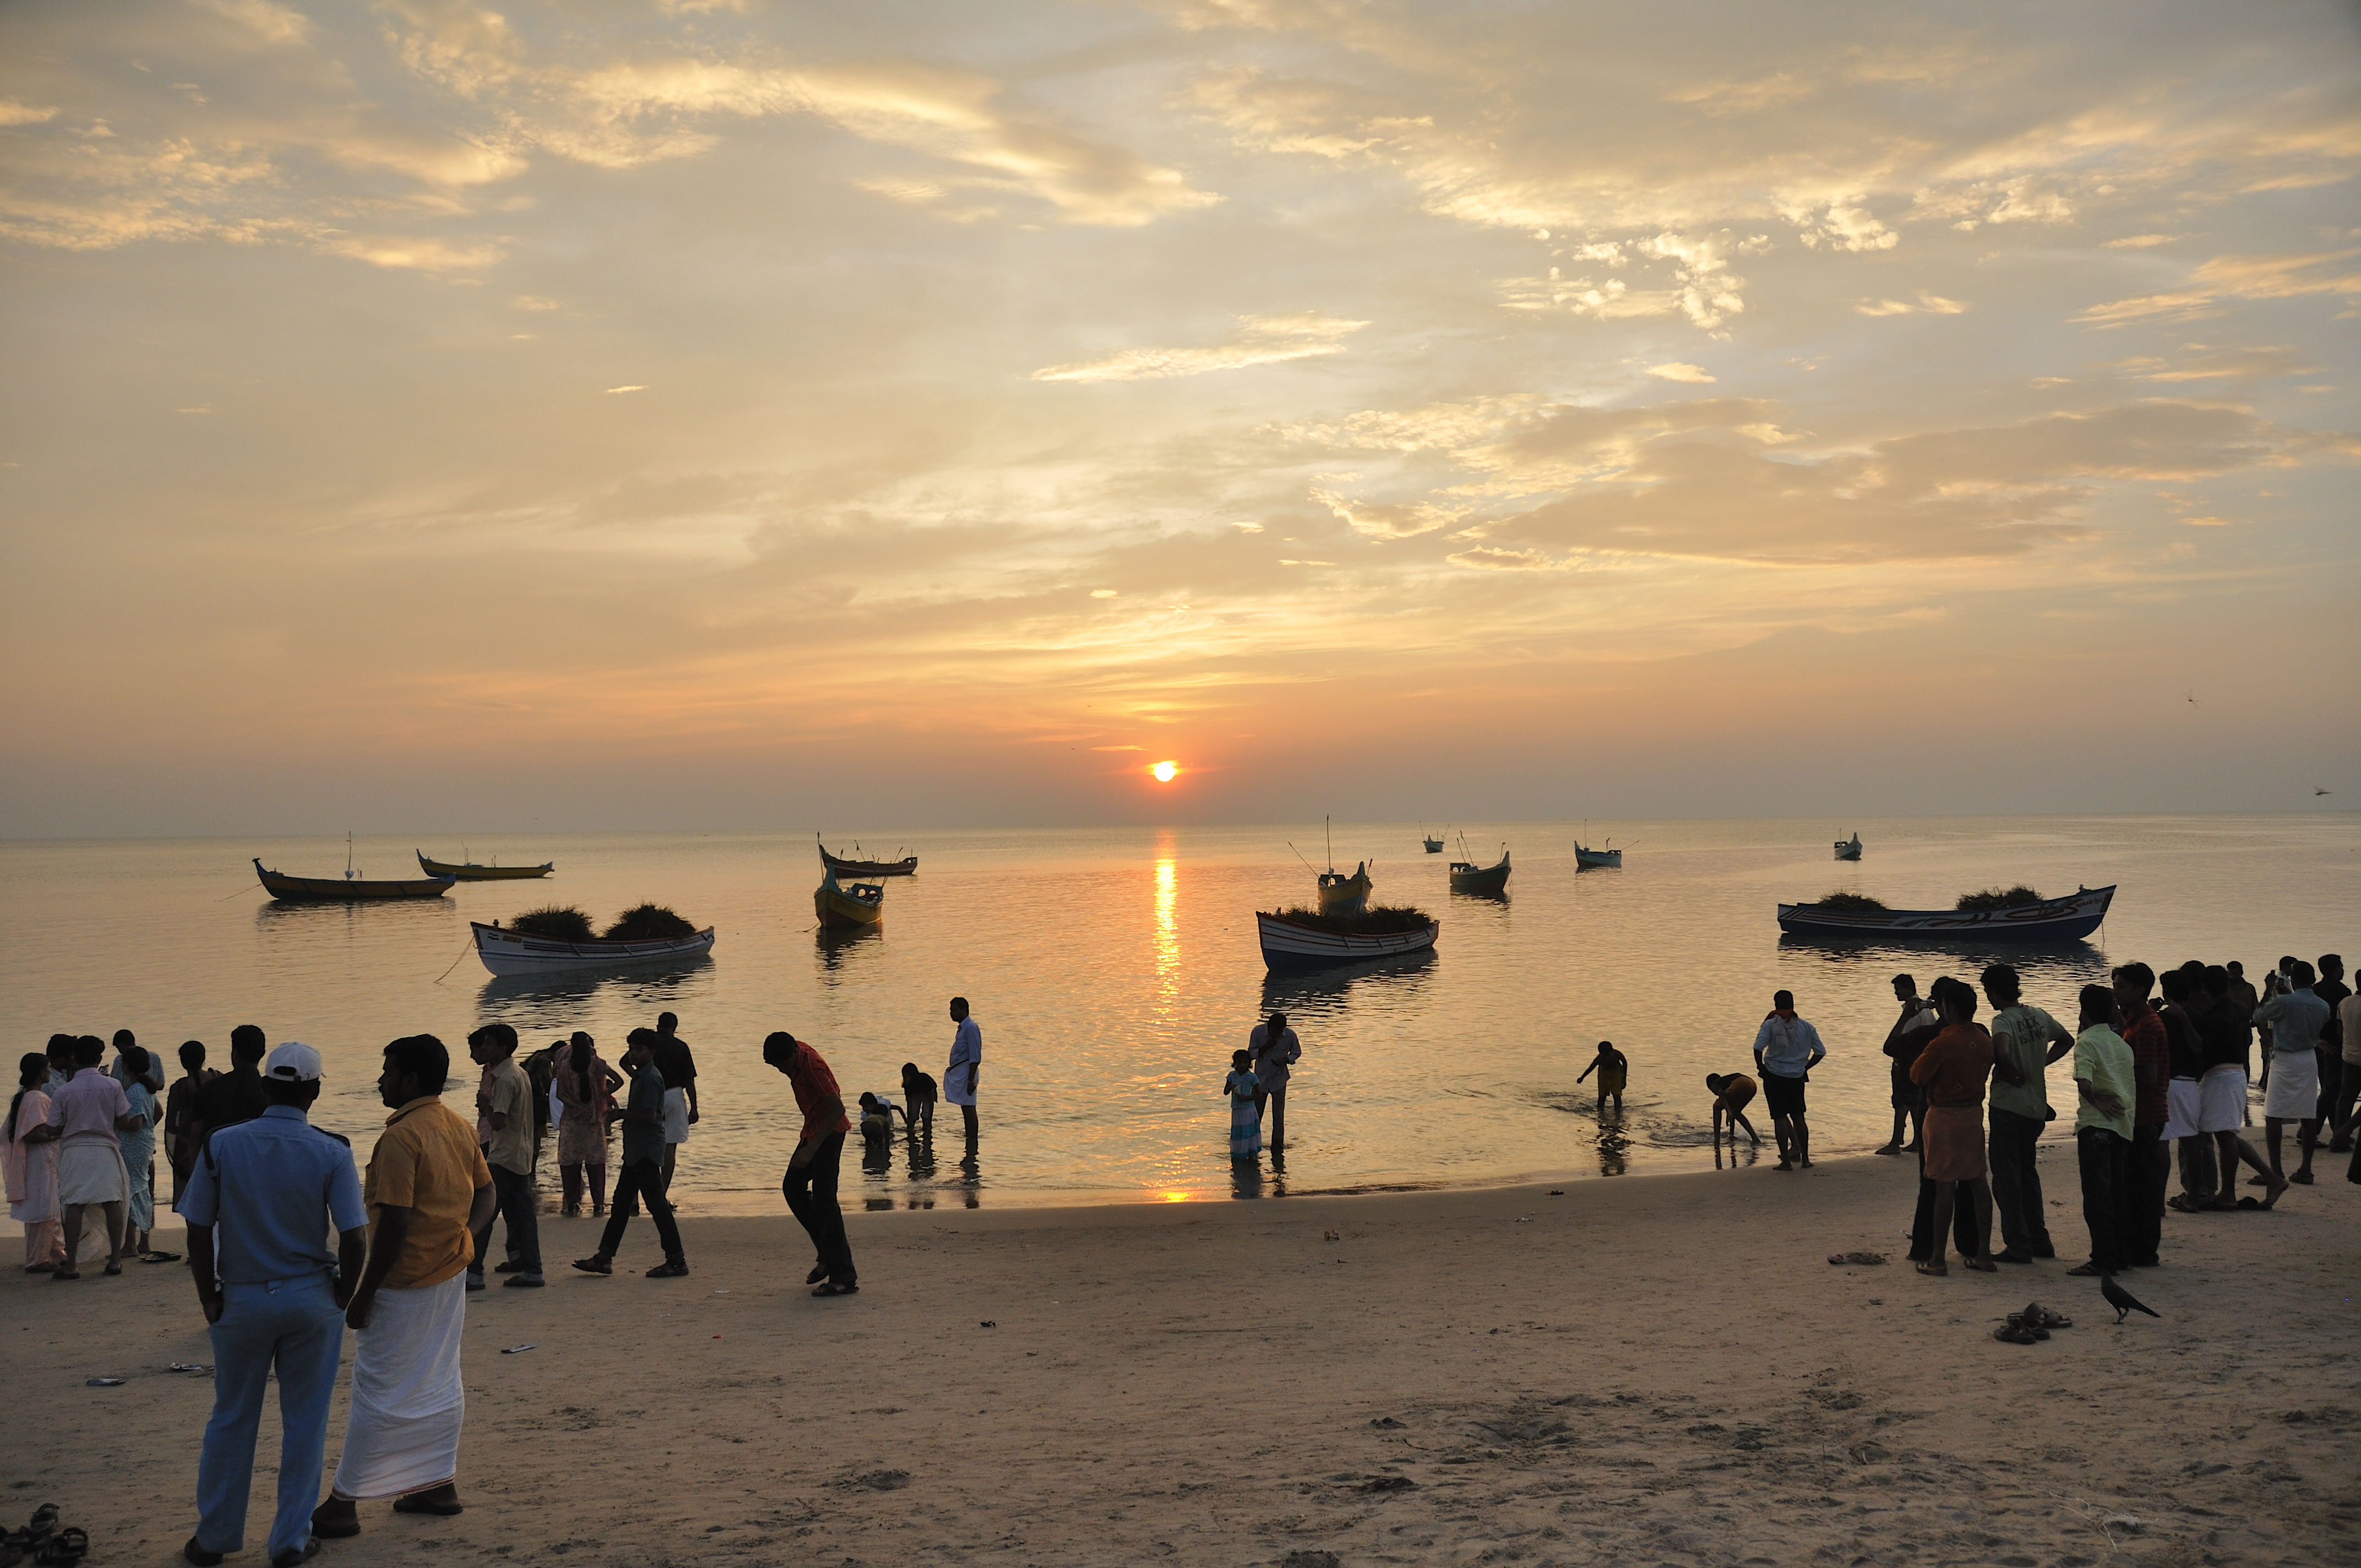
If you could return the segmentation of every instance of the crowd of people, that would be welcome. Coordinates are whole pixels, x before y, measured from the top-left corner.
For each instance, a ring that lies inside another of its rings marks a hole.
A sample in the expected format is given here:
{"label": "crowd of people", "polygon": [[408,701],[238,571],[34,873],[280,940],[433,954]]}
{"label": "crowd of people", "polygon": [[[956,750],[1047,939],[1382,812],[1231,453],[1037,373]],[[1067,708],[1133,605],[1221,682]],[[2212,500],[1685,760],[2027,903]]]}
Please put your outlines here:
{"label": "crowd of people", "polygon": [[[2342,958],[2328,953],[2315,965],[2288,956],[2256,991],[2236,961],[2213,966],[2194,959],[2159,976],[2144,962],[2115,967],[2108,983],[2080,988],[2071,1028],[2024,998],[2021,976],[2004,962],[1985,967],[1975,984],[1944,975],[1921,997],[1912,975],[1893,977],[1897,1013],[1882,1048],[1892,1062],[1894,1127],[1881,1156],[1917,1155],[1921,1171],[1910,1255],[1922,1274],[1945,1276],[1952,1245],[1972,1270],[2056,1256],[2035,1154],[2045,1127],[2063,1113],[2051,1100],[2046,1069],[2070,1058],[2072,1132],[2088,1257],[2069,1273],[2096,1277],[2159,1265],[2166,1213],[2274,1208],[2291,1187],[2314,1184],[2313,1157],[2325,1132],[2331,1151],[2353,1150],[2356,1098],[2361,1095],[2361,1003],[2345,984]],[[2252,1124],[2250,1080],[2263,1091],[2264,1148],[2244,1135]],[[2286,1132],[2294,1129],[2298,1164],[2286,1168]],[[2240,1171],[2261,1193],[2239,1194]],[[2346,1174],[2361,1182],[2361,1153]]]}

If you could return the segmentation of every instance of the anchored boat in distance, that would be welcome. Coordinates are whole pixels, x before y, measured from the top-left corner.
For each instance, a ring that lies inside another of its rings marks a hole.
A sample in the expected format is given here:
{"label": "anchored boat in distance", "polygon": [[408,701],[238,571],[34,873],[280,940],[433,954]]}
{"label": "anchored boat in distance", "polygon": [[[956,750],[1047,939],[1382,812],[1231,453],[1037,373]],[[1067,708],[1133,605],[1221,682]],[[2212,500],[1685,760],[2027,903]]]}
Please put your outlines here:
{"label": "anchored boat in distance", "polygon": [[2075,895],[2028,903],[2012,903],[1945,910],[1891,910],[1857,895],[1835,895],[1817,904],[1778,905],[1776,916],[1783,934],[1823,939],[1870,940],[1925,940],[2020,943],[2080,941],[2102,927],[2116,888],[2112,885],[2098,889],[2079,888]]}

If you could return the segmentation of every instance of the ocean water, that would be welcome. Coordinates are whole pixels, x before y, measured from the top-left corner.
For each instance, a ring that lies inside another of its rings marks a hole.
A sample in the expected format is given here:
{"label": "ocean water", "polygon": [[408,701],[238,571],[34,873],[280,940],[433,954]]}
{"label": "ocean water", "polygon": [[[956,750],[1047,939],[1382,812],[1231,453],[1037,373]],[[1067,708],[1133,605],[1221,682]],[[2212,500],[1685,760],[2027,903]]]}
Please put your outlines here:
{"label": "ocean water", "polygon": [[[895,1091],[906,1059],[940,1078],[951,1036],[947,999],[966,994],[983,1030],[983,1135],[971,1158],[946,1105],[929,1148],[896,1140],[882,1165],[845,1164],[847,1206],[1200,1199],[1713,1168],[1704,1074],[1742,1069],[1773,991],[1791,988],[1832,1053],[1810,1085],[1816,1155],[1873,1147],[1888,1130],[1890,976],[1971,975],[1997,953],[1948,946],[1828,948],[1781,938],[1773,905],[1850,887],[1900,907],[1947,907],[1960,891],[2025,881],[2049,894],[2118,883],[2109,924],[2088,943],[2014,952],[2031,1000],[2071,1019],[2074,989],[2121,961],[2242,960],[2257,975],[2283,953],[2361,952],[2361,816],[1483,824],[1456,829],[1486,864],[1508,843],[1516,868],[1503,902],[1450,895],[1443,856],[1421,853],[1417,823],[1336,825],[1338,863],[1371,859],[1378,903],[1417,903],[1444,922],[1433,957],[1376,970],[1284,978],[1265,975],[1251,912],[1310,900],[1321,827],[861,834],[873,853],[917,851],[919,875],[888,882],[883,930],[846,941],[817,937],[809,896],[819,873],[810,838],[791,833],[467,839],[475,859],[557,863],[544,883],[462,884],[446,899],[369,906],[279,906],[255,884],[247,857],[292,874],[340,874],[342,839],[14,842],[2,845],[0,1015],[19,1050],[38,1050],[49,1033],[132,1030],[152,1049],[202,1038],[222,1063],[231,1026],[246,1021],[322,1049],[329,1076],[315,1118],[367,1148],[383,1115],[372,1088],[383,1043],[432,1031],[454,1048],[453,1105],[472,1106],[464,1036],[486,1021],[513,1024],[530,1049],[582,1028],[614,1059],[628,1029],[671,1009],[698,1057],[704,1116],[682,1155],[675,1190],[690,1212],[771,1206],[798,1123],[786,1081],[760,1060],[760,1039],[782,1027],[818,1047],[847,1091]],[[719,928],[711,959],[677,973],[629,971],[559,983],[491,979],[471,953],[467,927],[555,900],[604,919],[645,898]],[[1228,1057],[1268,1009],[1287,1010],[1301,1038],[1285,1158],[1234,1168],[1226,1154]],[[1601,1117],[1576,1077],[1604,1037],[1631,1058],[1623,1114]],[[357,859],[369,875],[415,875],[411,841],[360,840]],[[1622,870],[1576,872],[1576,834],[1630,847]],[[1829,841],[1857,827],[1868,848],[1859,865],[1834,862]],[[456,860],[458,836],[416,846]]]}

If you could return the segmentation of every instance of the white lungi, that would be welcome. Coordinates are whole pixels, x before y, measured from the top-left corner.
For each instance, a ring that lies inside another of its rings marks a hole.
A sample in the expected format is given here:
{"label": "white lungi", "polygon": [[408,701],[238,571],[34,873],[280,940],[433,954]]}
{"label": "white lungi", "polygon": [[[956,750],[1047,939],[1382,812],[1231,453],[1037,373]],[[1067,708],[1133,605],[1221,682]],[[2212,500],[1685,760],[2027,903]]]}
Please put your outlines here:
{"label": "white lungi", "polygon": [[2243,1127],[2248,1094],[2247,1074],[2241,1066],[2223,1066],[2211,1070],[2199,1081],[2200,1102],[2196,1125],[2201,1133],[2236,1133]]}
{"label": "white lungi", "polygon": [[128,1201],[128,1179],[119,1146],[111,1143],[72,1143],[60,1146],[58,1170],[58,1196],[61,1209],[81,1205]]}
{"label": "white lungi", "polygon": [[690,1135],[686,1089],[666,1089],[664,1099],[664,1141],[670,1146],[686,1142]]}
{"label": "white lungi", "polygon": [[2167,1141],[2197,1135],[2200,1131],[2202,1089],[2198,1080],[2175,1078],[2169,1081],[2169,1118],[2159,1136]]}
{"label": "white lungi", "polygon": [[2270,1079],[2266,1093],[2265,1116],[2285,1119],[2302,1119],[2317,1116],[2318,1094],[2318,1067],[2316,1056],[2310,1048],[2274,1053],[2270,1064]]}
{"label": "white lungi", "polygon": [[440,1284],[411,1290],[380,1290],[374,1299],[370,1325],[355,1332],[349,1419],[334,1486],[344,1497],[357,1498],[394,1497],[455,1479],[464,1410],[460,1350],[466,1314],[465,1271]]}

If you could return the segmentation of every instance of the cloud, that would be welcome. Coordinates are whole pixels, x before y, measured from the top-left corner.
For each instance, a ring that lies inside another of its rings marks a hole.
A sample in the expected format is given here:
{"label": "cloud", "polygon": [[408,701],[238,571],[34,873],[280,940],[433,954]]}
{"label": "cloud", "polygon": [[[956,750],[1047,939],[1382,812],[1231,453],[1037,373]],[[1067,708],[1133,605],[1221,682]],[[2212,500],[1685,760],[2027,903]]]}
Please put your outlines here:
{"label": "cloud", "polygon": [[2149,248],[2176,242],[2188,236],[2178,235],[2152,234],[2142,234],[2114,238],[2103,242],[2105,248]]}
{"label": "cloud", "polygon": [[1878,299],[1858,302],[1853,306],[1856,313],[1866,316],[1878,317],[1925,313],[1947,315],[1962,313],[1970,308],[1967,304],[1921,291],[1913,303],[1888,299]]}
{"label": "cloud", "polygon": [[1504,549],[1491,546],[1476,546],[1449,555],[1445,559],[1455,564],[1476,568],[1497,570],[1533,570],[1549,569],[1557,564],[1538,551]]}
{"label": "cloud", "polygon": [[2236,256],[2213,258],[2194,269],[2180,289],[2092,306],[2071,319],[2079,323],[2105,327],[2147,321],[2184,322],[2218,314],[2231,302],[2329,295],[2361,298],[2361,248],[2338,251],[2275,256]]}
{"label": "cloud", "polygon": [[1352,499],[1327,488],[1314,487],[1310,493],[1312,499],[1328,508],[1334,515],[1363,534],[1381,538],[1409,538],[1455,524],[1467,514],[1469,507],[1424,501],[1379,503]]}
{"label": "cloud", "polygon": [[1369,323],[1308,313],[1241,317],[1242,333],[1226,344],[1202,347],[1147,347],[1120,350],[1093,360],[1044,367],[1032,373],[1033,380],[1088,382],[1167,378],[1343,353],[1347,345],[1341,340]]}
{"label": "cloud", "polygon": [[0,98],[0,127],[47,123],[57,115],[58,110],[53,106],[38,106],[27,104],[14,99]]}
{"label": "cloud", "polygon": [[616,386],[605,389],[606,395],[617,395],[633,393],[649,389],[648,386],[643,384]]}
{"label": "cloud", "polygon": [[1697,365],[1675,361],[1649,367],[1645,374],[1666,380],[1692,384],[1712,384],[1717,378]]}

